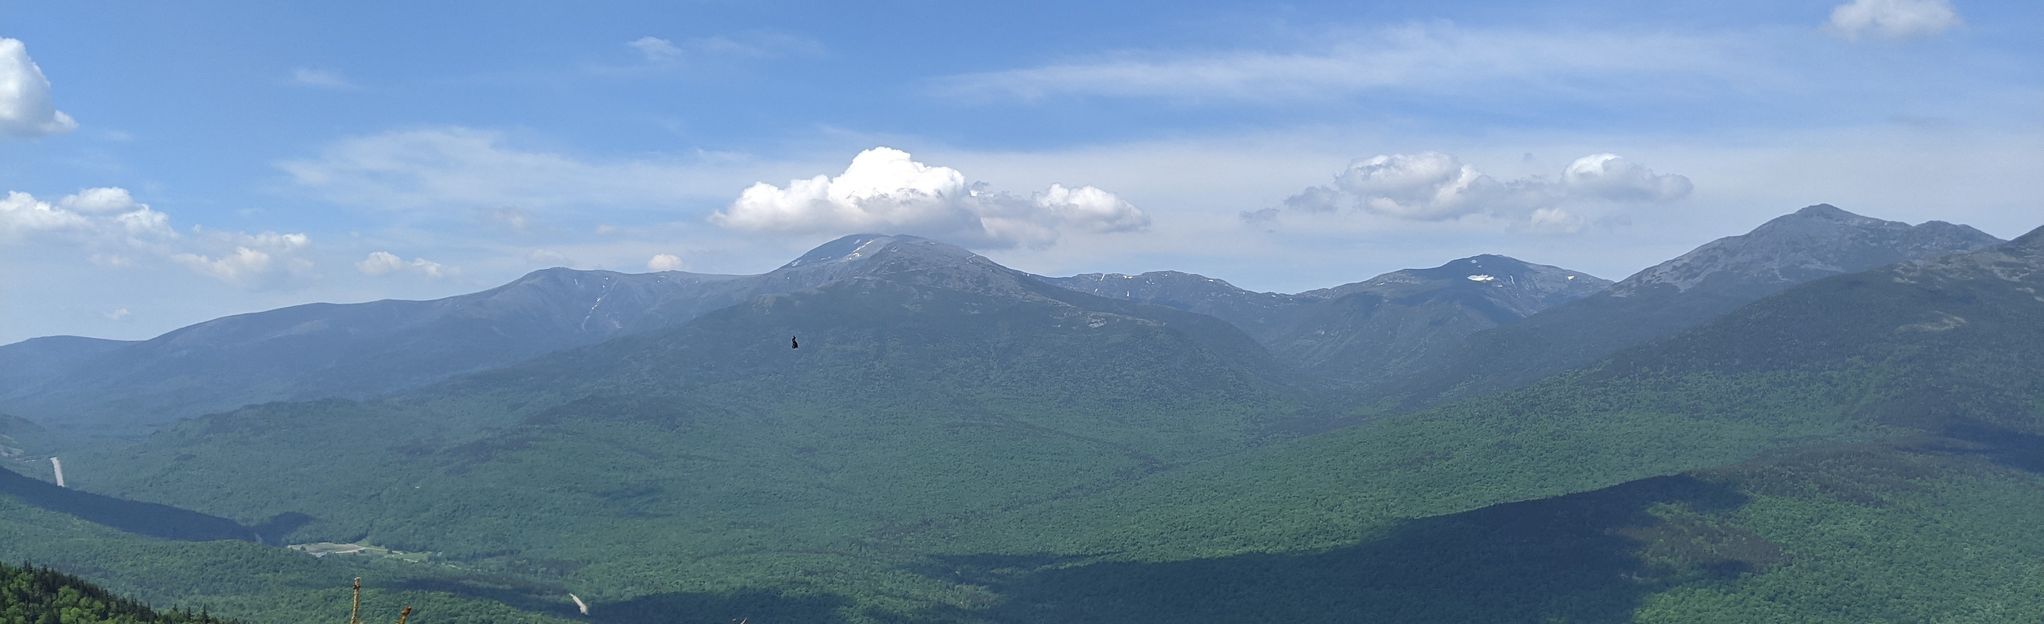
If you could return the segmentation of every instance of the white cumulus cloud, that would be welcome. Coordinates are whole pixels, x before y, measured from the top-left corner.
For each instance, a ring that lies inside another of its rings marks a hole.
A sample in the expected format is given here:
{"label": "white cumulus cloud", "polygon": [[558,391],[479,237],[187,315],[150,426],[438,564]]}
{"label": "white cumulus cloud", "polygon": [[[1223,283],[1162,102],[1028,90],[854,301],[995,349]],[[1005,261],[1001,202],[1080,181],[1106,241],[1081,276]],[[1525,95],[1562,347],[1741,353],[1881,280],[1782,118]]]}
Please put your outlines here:
{"label": "white cumulus cloud", "polygon": [[134,200],[126,190],[118,188],[90,188],[49,203],[25,192],[10,192],[0,200],[0,240],[18,240],[34,234],[64,237],[75,240],[124,239],[137,243],[176,238],[177,234],[169,225],[168,216]]}
{"label": "white cumulus cloud", "polygon": [[676,271],[683,268],[683,263],[680,257],[673,254],[661,253],[653,256],[649,259],[646,265],[649,270],[654,271]]}
{"label": "white cumulus cloud", "polygon": [[49,82],[39,67],[30,57],[21,41],[9,38],[0,38],[0,134],[24,138],[66,133],[75,129],[77,124],[70,116],[55,108],[51,99]]}
{"label": "white cumulus cloud", "polygon": [[1058,183],[1025,197],[991,190],[983,183],[972,183],[959,170],[916,162],[907,151],[878,146],[859,153],[841,175],[794,180],[784,187],[762,182],[744,190],[735,202],[711,216],[712,222],[728,228],[751,231],[805,233],[888,232],[922,234],[977,246],[1002,247],[1018,245],[1045,246],[1054,243],[1062,231],[1123,232],[1146,230],[1151,220],[1143,211],[1110,192],[1091,186],[1068,187]]}
{"label": "white cumulus cloud", "polygon": [[1827,26],[1830,30],[1847,38],[1856,38],[1867,35],[1893,39],[1935,36],[1961,24],[1961,20],[1948,0],[1853,0],[1833,8]]}
{"label": "white cumulus cloud", "polygon": [[1694,186],[1686,176],[1659,173],[1612,153],[1594,154],[1573,160],[1556,180],[1538,175],[1500,181],[1451,155],[1438,152],[1378,155],[1354,161],[1329,184],[1309,187],[1283,201],[1283,210],[1267,209],[1242,213],[1247,222],[1270,222],[1286,211],[1320,213],[1358,211],[1402,220],[1443,221],[1478,215],[1507,219],[1550,231],[1577,231],[1585,224],[1585,218],[1560,206],[1567,204],[1593,202],[1616,204],[1666,203],[1688,197]]}
{"label": "white cumulus cloud", "polygon": [[379,250],[372,252],[354,266],[362,273],[371,276],[382,276],[405,272],[411,272],[431,278],[439,278],[451,275],[456,271],[446,265],[423,258],[414,258],[408,261],[393,253]]}
{"label": "white cumulus cloud", "polygon": [[1580,231],[1586,226],[1585,219],[1566,210],[1555,207],[1544,207],[1533,210],[1529,218],[1529,223],[1536,230],[1565,233],[1572,233]]}
{"label": "white cumulus cloud", "polygon": [[308,274],[313,263],[302,256],[312,243],[304,233],[217,231],[195,226],[183,234],[171,225],[169,215],[135,199],[128,190],[117,187],[87,188],[50,202],[23,192],[10,192],[0,199],[0,242],[24,241],[28,244],[81,248],[89,253],[85,259],[93,265],[113,269],[136,267],[139,258],[159,259],[232,284],[261,288],[282,286],[288,278]]}
{"label": "white cumulus cloud", "polygon": [[1672,174],[1658,174],[1642,165],[1614,154],[1604,153],[1585,156],[1574,161],[1564,170],[1562,182],[1567,192],[1573,196],[1592,197],[1617,201],[1644,201],[1659,202],[1670,201],[1687,196],[1694,189],[1691,181],[1684,176]]}
{"label": "white cumulus cloud", "polygon": [[116,187],[86,188],[59,201],[67,209],[81,213],[97,215],[123,213],[146,207],[135,200],[127,190]]}
{"label": "white cumulus cloud", "polygon": [[0,198],[0,238],[19,239],[32,233],[84,229],[90,222],[79,214],[62,209],[47,202],[39,200],[27,193],[9,192],[4,198]]}
{"label": "white cumulus cloud", "polygon": [[245,247],[237,247],[231,252],[215,256],[193,253],[174,254],[171,259],[197,272],[231,283],[250,283],[271,270],[273,256],[266,251]]}
{"label": "white cumulus cloud", "polygon": [[385,251],[373,251],[366,258],[356,264],[357,269],[362,273],[374,276],[387,274],[400,270],[404,267],[404,262],[400,257]]}
{"label": "white cumulus cloud", "polygon": [[170,254],[170,260],[195,272],[234,285],[257,289],[283,287],[293,279],[310,273],[314,263],[301,255],[311,244],[310,238],[302,233],[281,233],[270,231],[256,233],[217,231],[194,228],[196,237],[187,244],[196,250]]}
{"label": "white cumulus cloud", "polygon": [[1494,199],[1502,189],[1495,180],[1450,155],[1437,152],[1381,155],[1356,161],[1336,177],[1332,186],[1311,187],[1287,200],[1287,206],[1312,211],[1328,211],[1351,207],[1400,218],[1422,220],[1436,220],[1456,217],[1481,209],[1483,202]]}

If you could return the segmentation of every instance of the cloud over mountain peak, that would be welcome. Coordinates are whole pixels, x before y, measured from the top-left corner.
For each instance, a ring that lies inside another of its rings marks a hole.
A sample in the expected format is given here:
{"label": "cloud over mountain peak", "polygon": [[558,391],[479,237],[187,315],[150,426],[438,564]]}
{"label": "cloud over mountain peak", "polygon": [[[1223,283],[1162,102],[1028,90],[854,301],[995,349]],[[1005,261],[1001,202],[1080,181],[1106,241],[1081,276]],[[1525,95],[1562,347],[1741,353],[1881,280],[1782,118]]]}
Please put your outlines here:
{"label": "cloud over mountain peak", "polygon": [[1067,230],[1105,233],[1139,231],[1149,227],[1149,215],[1120,197],[1098,187],[1055,184],[1027,196],[992,190],[985,182],[971,182],[957,169],[918,162],[906,151],[878,146],[859,153],[840,175],[791,180],[785,187],[762,182],[745,189],[733,203],[710,217],[712,222],[731,229],[765,232],[816,233],[887,230],[950,238],[981,247],[1050,246]]}

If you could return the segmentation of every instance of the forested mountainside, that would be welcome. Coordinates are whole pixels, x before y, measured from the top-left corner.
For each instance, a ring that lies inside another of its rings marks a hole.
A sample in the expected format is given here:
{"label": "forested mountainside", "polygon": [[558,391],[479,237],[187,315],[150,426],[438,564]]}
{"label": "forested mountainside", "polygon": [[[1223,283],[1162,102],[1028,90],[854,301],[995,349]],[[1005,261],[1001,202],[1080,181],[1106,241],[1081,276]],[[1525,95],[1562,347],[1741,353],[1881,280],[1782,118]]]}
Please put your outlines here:
{"label": "forested mountainside", "polygon": [[2008,600],[2043,575],[2044,532],[2019,519],[2044,507],[2044,387],[2033,374],[2044,357],[2044,229],[1995,249],[1821,280],[1771,297],[1662,343],[1629,350],[1581,372],[1550,378],[1521,390],[1465,401],[1268,447],[1132,483],[1094,497],[1058,501],[943,536],[958,546],[958,570],[1018,596],[1006,612],[1012,620],[1169,621],[1197,613],[1260,621],[1342,621],[1359,616],[1396,621],[1611,621],[1706,622],[2023,621],[2044,615],[2044,601]]}
{"label": "forested mountainside", "polygon": [[1971,227],[1935,221],[1914,225],[1865,217],[1821,203],[1772,220],[1746,234],[1713,241],[1693,251],[1640,272],[1595,295],[1530,316],[1526,321],[1471,335],[1459,350],[1376,386],[1377,391],[1429,400],[1441,394],[1470,395],[1520,385],[1589,363],[1623,349],[1659,340],[1785,289],[1825,277],[1868,270],[1895,263],[1973,251],[1999,244],[2001,240]]}
{"label": "forested mountainside", "polygon": [[[2044,384],[2028,373],[2044,366],[2044,232],[1998,246],[1794,284],[1697,325],[1520,387],[1398,412],[1300,376],[1241,326],[1176,306],[1134,302],[1060,287],[957,248],[911,237],[843,244],[794,262],[829,279],[700,315],[689,322],[450,379],[376,399],[272,403],[181,421],[137,443],[65,449],[71,490],[16,475],[0,501],[0,556],[40,561],[140,595],[266,623],[334,611],[333,578],[374,577],[372,599],[434,606],[454,621],[542,621],[575,616],[572,592],[599,622],[727,621],[912,622],[1440,621],[1701,622],[2019,621],[2044,616],[2044,603],[2008,599],[2044,575],[2044,536],[2021,520],[2044,507]],[[206,580],[166,573],[190,565],[218,571]]]}
{"label": "forested mountainside", "polygon": [[217,619],[203,612],[195,614],[185,610],[159,611],[139,602],[124,598],[76,577],[39,567],[16,567],[0,562],[0,622],[14,624],[235,624],[233,620]]}
{"label": "forested mountainside", "polygon": [[1509,324],[1549,308],[1596,294],[1612,283],[1585,273],[1493,255],[1457,259],[1434,268],[1393,271],[1364,281],[1295,294],[1253,293],[1214,278],[1168,271],[1139,274],[1092,274],[1046,279],[1050,283],[1106,297],[1157,304],[1212,316],[1230,322],[1262,343],[1281,364],[1302,375],[1343,387],[1382,382],[1414,369],[1435,365],[1472,333]]}

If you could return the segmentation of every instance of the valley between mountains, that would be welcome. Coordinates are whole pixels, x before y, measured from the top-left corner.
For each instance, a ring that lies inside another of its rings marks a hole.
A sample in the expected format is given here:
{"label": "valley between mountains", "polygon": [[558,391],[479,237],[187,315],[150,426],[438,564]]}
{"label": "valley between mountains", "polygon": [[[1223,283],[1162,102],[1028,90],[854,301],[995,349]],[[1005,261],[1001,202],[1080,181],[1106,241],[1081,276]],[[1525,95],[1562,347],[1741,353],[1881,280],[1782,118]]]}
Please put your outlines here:
{"label": "valley between mountains", "polygon": [[[1817,204],[1618,280],[1503,256],[1414,260],[1418,267],[1304,293],[1258,293],[1188,272],[1033,276],[938,240],[878,234],[843,237],[760,276],[541,270],[494,289],[437,300],[305,305],[220,318],[133,343],[59,335],[0,347],[0,557],[36,562],[155,604],[189,606],[252,622],[301,622],[347,610],[346,579],[364,577],[366,606],[416,605],[435,622],[2010,622],[2044,615],[2044,381],[2044,229],[2007,242],[1962,224],[1891,222]],[[50,457],[62,458],[66,488],[53,484]]]}

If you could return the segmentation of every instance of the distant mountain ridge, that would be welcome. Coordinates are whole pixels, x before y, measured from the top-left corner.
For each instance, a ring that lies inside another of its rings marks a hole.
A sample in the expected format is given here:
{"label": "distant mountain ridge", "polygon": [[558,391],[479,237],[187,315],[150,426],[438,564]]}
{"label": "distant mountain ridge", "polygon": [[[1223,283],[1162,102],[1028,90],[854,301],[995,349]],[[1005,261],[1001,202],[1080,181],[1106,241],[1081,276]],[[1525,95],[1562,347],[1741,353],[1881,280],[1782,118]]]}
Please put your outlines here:
{"label": "distant mountain ridge", "polygon": [[1325,297],[1248,291],[1222,280],[1201,275],[1176,271],[1154,271],[1134,275],[1115,273],[1094,273],[1060,277],[1044,277],[1044,281],[1065,288],[1109,298],[1160,305],[1212,316],[1231,323],[1260,338],[1280,330],[1290,309]]}
{"label": "distant mountain ridge", "polygon": [[[1050,503],[944,536],[967,541],[998,535],[978,550],[1058,540],[1062,531],[1100,531],[1099,537],[1041,551],[1089,563],[1042,565],[1028,581],[1012,582],[1011,620],[1181,621],[1189,618],[1344,622],[1357,617],[1414,622],[1535,621],[1931,621],[1972,618],[1978,609],[2000,610],[1980,621],[2025,621],[2044,608],[2020,581],[2028,565],[2004,553],[2044,551],[2044,535],[2027,519],[2044,507],[2044,356],[2044,227],[2006,244],[1810,280],[1653,343],[1628,348],[1579,370],[1507,390],[1188,467],[1087,499]],[[1116,547],[1159,549],[1156,554],[1091,563],[1086,556]],[[1416,529],[1459,533],[1442,539],[1381,538]],[[1974,547],[1981,557],[1953,556]]]}
{"label": "distant mountain ridge", "polygon": [[30,339],[0,347],[0,396],[9,390],[36,386],[69,372],[93,358],[133,344],[138,341],[125,341],[73,336],[49,336]]}
{"label": "distant mountain ridge", "polygon": [[1610,291],[1613,297],[1639,296],[1650,290],[1754,292],[1779,289],[1833,275],[1855,272],[1885,265],[1983,248],[2003,241],[1971,227],[1932,220],[1919,225],[1877,219],[1852,213],[1828,204],[1816,204],[1766,222],[1748,234],[1716,240],[1689,253],[1647,269],[1615,285]]}
{"label": "distant mountain ridge", "polygon": [[[1999,241],[1970,227],[1936,222],[1915,226],[1863,217],[1820,204],[1773,220],[1746,235],[1721,239],[1614,285],[1588,274],[1490,254],[1461,259],[1432,268],[1395,271],[1359,282],[1294,294],[1248,292],[1219,279],[1174,271],[1042,277],[1011,270],[961,248],[910,236],[855,234],[825,243],[770,272],[748,276],[545,269],[486,291],[434,300],[305,305],[214,319],[139,342],[51,336],[0,347],[0,409],[62,430],[143,427],[266,401],[379,396],[606,340],[678,327],[715,310],[881,274],[953,289],[991,289],[1018,296],[1047,297],[1034,286],[1044,284],[1119,301],[1162,306],[1226,321],[1256,341],[1274,366],[1297,378],[1386,393],[1427,395],[1458,386],[1479,389],[1517,384],[1691,326],[1760,297],[1818,277],[1986,246]],[[1001,271],[960,271],[974,265]]]}
{"label": "distant mountain ridge", "polygon": [[[637,275],[547,268],[491,290],[430,301],[380,301],[356,304],[310,304],[222,318],[182,328],[146,341],[119,344],[85,343],[47,361],[61,362],[40,379],[13,379],[0,388],[0,403],[12,412],[61,427],[117,421],[151,424],[257,402],[337,396],[368,396],[429,383],[459,373],[502,365],[544,353],[684,320],[743,298],[732,277],[674,272]],[[32,342],[0,347],[0,360],[33,359],[33,354],[16,354]]]}
{"label": "distant mountain ridge", "polygon": [[881,275],[932,285],[1043,297],[1035,278],[956,247],[914,236],[850,235],[825,244],[766,274],[741,276],[668,272],[636,274],[556,268],[536,271],[495,289],[429,301],[383,301],[355,304],[311,304],[221,318],[176,330],[146,341],[125,342],[78,338],[44,338],[0,347],[0,360],[11,371],[33,371],[0,376],[0,408],[61,428],[150,425],[266,401],[370,397],[427,385],[456,375],[513,364],[543,354],[681,325],[709,312],[764,297],[811,290],[831,284]]}
{"label": "distant mountain ridge", "polygon": [[1935,221],[1914,225],[1865,217],[1820,203],[1771,220],[1745,234],[1718,239],[1676,258],[1644,270],[1595,295],[1530,316],[1521,322],[1476,334],[1442,363],[1395,378],[1378,387],[1385,392],[1425,398],[1445,393],[1464,395],[1520,385],[1694,327],[1749,303],[1811,281],[1901,263],[1981,250],[2004,242],[1972,227]]}
{"label": "distant mountain ridge", "polygon": [[1451,261],[1434,268],[1397,270],[1365,281],[1295,294],[1253,293],[1214,278],[1172,271],[1139,274],[1090,274],[1044,279],[1050,283],[1099,295],[1161,305],[1209,315],[1232,323],[1259,340],[1282,362],[1302,373],[1348,385],[1370,382],[1430,362],[1471,333],[1512,323],[1545,309],[1595,294],[1610,286],[1611,282],[1582,272],[1526,262],[1501,255],[1482,255]]}
{"label": "distant mountain ridge", "polygon": [[[1296,303],[1328,315],[1299,324],[1325,333],[1305,344],[1388,350],[1351,360],[1375,363],[1417,352],[1386,338],[1495,323],[1499,334],[1597,299],[1632,305],[1563,325],[1614,351],[1532,384],[1401,413],[1374,411],[1324,427],[1283,427],[1315,412],[1299,375],[1236,323],[1169,303],[1225,310],[1232,285],[1188,274],[1156,273],[1150,301],[1068,288],[952,246],[913,237],[855,236],[830,243],[770,273],[779,284],[683,322],[452,377],[378,399],[274,402],[177,422],[135,443],[65,451],[74,488],[245,523],[291,517],[281,539],[362,543],[430,555],[452,590],[511,609],[572,617],[560,594],[598,586],[589,603],[603,620],[665,622],[678,613],[758,621],[1523,621],[2026,621],[2044,608],[2030,590],[2044,535],[2030,519],[2044,510],[2044,229],[1966,252],[1940,253],[1970,242],[1925,235],[1920,258],[1824,276],[1877,258],[1841,241],[1907,231],[1819,212],[1694,258],[1697,278],[1654,281],[1622,298],[1577,273],[1488,255],[1388,274]],[[80,525],[20,494],[0,494],[23,554]],[[1731,310],[1674,330],[1681,303],[1733,303]],[[106,551],[99,558],[184,561],[198,556]],[[1352,391],[1327,402],[1351,408],[1375,396]],[[777,591],[812,591],[817,601],[776,602]],[[327,566],[279,579],[346,576]],[[1097,275],[1094,289],[1143,278]],[[391,431],[396,441],[336,446]],[[1572,353],[1535,353],[1534,368]],[[1811,275],[1755,300],[1738,298]],[[1668,334],[1626,343],[1657,326]]]}
{"label": "distant mountain ridge", "polygon": [[1434,268],[1399,270],[1363,282],[1305,294],[1318,294],[1327,298],[1302,308],[1282,333],[1269,340],[1273,352],[1301,369],[1343,386],[1369,385],[1438,362],[1472,333],[1512,324],[1547,309],[1599,293],[1612,283],[1582,272],[1525,262],[1505,256],[1483,255],[1453,261]]}
{"label": "distant mountain ridge", "polygon": [[[551,547],[553,536],[597,535],[621,526],[645,526],[649,546],[630,565],[668,566],[673,546],[742,522],[774,532],[775,548],[857,548],[847,538],[945,514],[990,512],[1022,501],[1093,489],[1183,462],[1239,450],[1283,427],[1301,405],[1260,346],[1236,327],[1209,316],[1069,291],[952,246],[921,239],[897,238],[808,256],[788,269],[826,271],[834,277],[819,287],[754,297],[673,327],[561,351],[374,400],[270,403],[174,423],[130,447],[75,455],[76,464],[96,467],[80,488],[216,513],[230,509],[253,519],[295,513],[317,518],[296,541],[358,540],[461,557],[494,557],[515,543]],[[404,431],[406,445],[373,446],[342,457],[305,461],[348,431]],[[499,511],[532,521],[500,524]],[[236,482],[206,499],[190,495]]]}

